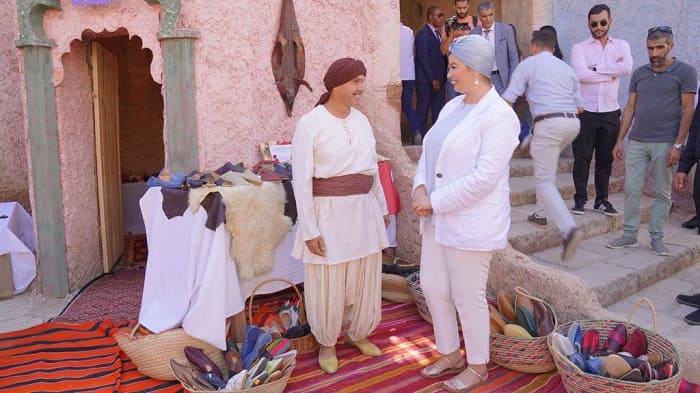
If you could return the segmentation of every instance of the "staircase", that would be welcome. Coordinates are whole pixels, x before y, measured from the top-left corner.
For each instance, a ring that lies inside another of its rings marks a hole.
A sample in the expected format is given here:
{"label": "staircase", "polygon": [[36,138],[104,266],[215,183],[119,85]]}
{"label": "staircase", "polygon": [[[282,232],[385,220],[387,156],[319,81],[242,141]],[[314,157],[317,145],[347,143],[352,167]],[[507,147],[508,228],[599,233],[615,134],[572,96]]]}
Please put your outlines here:
{"label": "staircase", "polygon": [[[578,276],[595,292],[601,305],[624,320],[633,303],[641,296],[648,297],[656,307],[659,333],[673,337],[682,337],[700,344],[700,327],[694,328],[683,322],[683,316],[695,309],[675,303],[675,296],[679,293],[700,293],[700,237],[696,231],[681,228],[680,223],[689,217],[672,216],[665,228],[665,241],[671,252],[671,256],[663,257],[654,255],[649,248],[648,221],[653,198],[644,195],[641,200],[641,215],[642,223],[639,233],[640,247],[616,250],[608,249],[605,244],[622,234],[624,199],[624,177],[610,178],[609,200],[621,214],[616,217],[608,217],[593,210],[592,201],[587,204],[585,215],[573,215],[579,229],[586,235],[572,258],[562,263],[561,256],[563,239],[553,222],[544,228],[528,222],[526,217],[535,211],[535,191],[532,159],[525,153],[517,149],[511,161],[510,175],[511,197],[511,225],[509,240],[512,247],[529,256],[531,260]],[[556,184],[567,205],[572,208],[574,189],[572,175],[573,159],[564,154],[560,159]],[[633,320],[648,328],[652,328],[651,312],[641,309]],[[588,194],[591,199],[595,197],[593,172],[589,178]],[[407,147],[408,154],[417,161],[421,147]]]}

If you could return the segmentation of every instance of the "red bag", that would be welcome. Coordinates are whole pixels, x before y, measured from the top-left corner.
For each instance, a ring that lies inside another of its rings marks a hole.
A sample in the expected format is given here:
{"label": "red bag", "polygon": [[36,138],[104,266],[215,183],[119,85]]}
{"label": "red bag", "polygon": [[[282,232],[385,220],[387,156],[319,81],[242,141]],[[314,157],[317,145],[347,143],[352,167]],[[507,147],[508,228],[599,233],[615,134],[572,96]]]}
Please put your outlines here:
{"label": "red bag", "polygon": [[397,191],[394,185],[393,180],[391,163],[388,161],[383,161],[378,163],[378,169],[379,179],[383,188],[388,210],[388,214],[395,215],[400,211],[400,199]]}

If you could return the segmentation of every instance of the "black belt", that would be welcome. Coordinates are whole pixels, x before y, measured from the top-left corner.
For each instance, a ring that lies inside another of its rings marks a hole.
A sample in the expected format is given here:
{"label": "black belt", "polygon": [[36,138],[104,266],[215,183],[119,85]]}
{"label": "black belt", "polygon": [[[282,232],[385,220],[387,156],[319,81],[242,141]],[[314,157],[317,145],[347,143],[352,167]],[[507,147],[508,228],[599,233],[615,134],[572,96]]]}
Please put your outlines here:
{"label": "black belt", "polygon": [[492,75],[494,75],[499,74],[499,70],[494,70],[496,71],[492,71],[491,74]]}
{"label": "black belt", "polygon": [[533,119],[533,123],[539,122],[539,121],[552,118],[571,118],[576,119],[578,118],[578,114],[574,113],[562,112],[556,112],[554,113],[550,113],[538,116],[537,116]]}

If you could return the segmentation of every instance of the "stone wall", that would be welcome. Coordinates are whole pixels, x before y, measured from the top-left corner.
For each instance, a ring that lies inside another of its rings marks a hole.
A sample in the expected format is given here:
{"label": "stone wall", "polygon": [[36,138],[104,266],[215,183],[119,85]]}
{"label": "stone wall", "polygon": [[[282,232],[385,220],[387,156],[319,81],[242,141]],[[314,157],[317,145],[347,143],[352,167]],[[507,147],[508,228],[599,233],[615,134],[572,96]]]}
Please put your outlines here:
{"label": "stone wall", "polygon": [[22,106],[21,85],[23,81],[19,69],[18,57],[14,42],[18,36],[17,25],[16,0],[0,0],[0,28],[0,139],[3,149],[0,159],[0,202],[7,201],[18,201],[31,213],[29,195],[26,136]]}

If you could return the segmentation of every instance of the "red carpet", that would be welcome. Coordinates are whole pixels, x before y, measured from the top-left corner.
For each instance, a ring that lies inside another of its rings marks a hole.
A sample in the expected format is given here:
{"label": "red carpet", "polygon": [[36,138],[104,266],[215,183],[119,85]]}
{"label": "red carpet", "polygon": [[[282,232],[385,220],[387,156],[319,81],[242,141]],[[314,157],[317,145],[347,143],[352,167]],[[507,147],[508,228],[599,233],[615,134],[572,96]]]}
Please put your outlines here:
{"label": "red carpet", "polygon": [[59,316],[53,318],[50,322],[69,323],[74,323],[101,320],[126,321],[138,319],[145,276],[145,268],[135,268],[118,270],[113,273],[102,276],[82,290]]}

